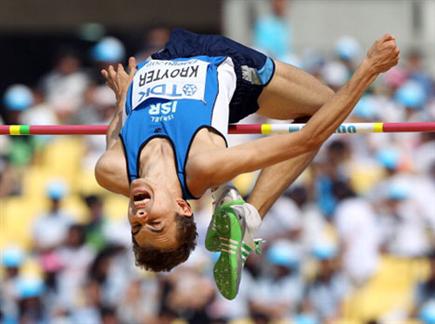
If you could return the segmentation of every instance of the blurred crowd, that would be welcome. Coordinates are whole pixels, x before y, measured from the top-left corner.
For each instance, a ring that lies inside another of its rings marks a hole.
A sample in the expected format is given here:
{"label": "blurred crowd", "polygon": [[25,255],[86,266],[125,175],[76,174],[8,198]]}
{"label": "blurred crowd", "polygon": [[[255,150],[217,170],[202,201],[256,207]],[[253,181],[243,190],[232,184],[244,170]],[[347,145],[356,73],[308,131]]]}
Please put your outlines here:
{"label": "blurred crowd", "polygon": [[[19,224],[29,228],[30,244],[14,242],[1,247],[0,323],[169,323],[180,320],[190,323],[225,323],[229,321],[252,323],[288,322],[293,323],[360,323],[403,323],[417,319],[425,323],[435,323],[435,202],[435,133],[396,133],[392,134],[334,135],[325,144],[312,164],[273,206],[256,235],[266,240],[263,254],[249,256],[244,272],[239,295],[234,301],[226,301],[219,295],[213,282],[212,269],[216,256],[204,250],[204,239],[212,210],[210,196],[205,196],[194,205],[199,234],[198,246],[187,262],[168,273],[155,274],[142,271],[134,266],[127,220],[116,222],[106,215],[105,194],[70,191],[68,179],[47,179],[44,193],[47,208],[42,214],[36,211],[31,224]],[[144,38],[144,44],[138,53],[127,53],[120,39],[104,37],[90,48],[93,65],[82,65],[83,54],[68,48],[60,48],[51,67],[35,86],[12,84],[2,95],[2,118],[6,124],[108,124],[114,111],[114,97],[97,72],[109,64],[124,63],[128,54],[142,60],[164,45],[169,35],[168,28],[151,28]],[[390,122],[435,121],[434,77],[425,72],[425,55],[416,48],[403,53],[400,65],[379,78],[360,100],[349,119],[356,122],[386,121]],[[291,23],[286,1],[274,0],[269,15],[259,16],[252,30],[252,47],[307,71],[335,90],[343,86],[365,54],[357,39],[347,36],[338,39],[332,52],[314,46],[299,53],[293,52]],[[15,137],[0,136],[0,197],[2,201],[23,196],[26,171],[36,158],[57,140],[51,136]],[[80,160],[80,169],[91,170],[106,146],[104,136],[84,136],[79,140],[85,151]],[[392,296],[378,287],[391,290],[397,299],[373,314],[352,311],[352,300],[361,309],[358,297],[369,289],[374,308]],[[65,208],[63,202],[69,196],[76,196],[86,208],[84,217],[78,217]],[[247,196],[257,176],[253,174],[236,178],[233,183]],[[231,145],[248,140],[250,136],[230,137]],[[257,117],[249,117],[249,122],[265,122]],[[32,272],[23,270],[29,263],[33,264]],[[421,271],[411,271],[416,263]]]}

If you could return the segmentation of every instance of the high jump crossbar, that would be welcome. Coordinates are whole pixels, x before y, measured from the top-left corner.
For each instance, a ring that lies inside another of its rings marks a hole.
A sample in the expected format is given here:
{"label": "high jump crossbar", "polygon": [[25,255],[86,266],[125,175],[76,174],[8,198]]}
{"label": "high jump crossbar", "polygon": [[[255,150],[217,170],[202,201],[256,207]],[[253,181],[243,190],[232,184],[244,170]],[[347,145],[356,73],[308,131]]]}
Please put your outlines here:
{"label": "high jump crossbar", "polygon": [[[93,135],[105,135],[108,128],[108,125],[0,125],[0,135]],[[373,123],[343,123],[336,129],[335,133],[342,134],[379,133],[420,132],[435,132],[435,122],[413,122],[391,123],[375,122]],[[306,124],[230,124],[228,134],[260,134],[265,135],[295,132],[301,130]]]}

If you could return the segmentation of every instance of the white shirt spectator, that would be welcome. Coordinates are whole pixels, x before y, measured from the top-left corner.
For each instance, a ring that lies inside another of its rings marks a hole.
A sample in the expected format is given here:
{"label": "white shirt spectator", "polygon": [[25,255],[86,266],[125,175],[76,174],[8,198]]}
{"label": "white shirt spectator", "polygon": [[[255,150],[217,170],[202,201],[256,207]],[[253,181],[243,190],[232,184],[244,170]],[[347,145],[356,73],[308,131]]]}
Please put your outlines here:
{"label": "white shirt spectator", "polygon": [[322,281],[315,282],[307,288],[307,296],[314,309],[316,314],[324,321],[333,318],[337,314],[344,299],[350,289],[349,284],[346,279],[342,274],[337,272],[333,276],[328,282],[320,282]]}
{"label": "white shirt spectator", "polygon": [[399,203],[392,234],[392,239],[389,245],[389,250],[392,254],[403,257],[417,257],[422,256],[430,250],[430,242],[426,231],[427,225],[425,221],[423,213],[419,209],[418,205],[414,200],[408,199]]}
{"label": "white shirt spectator", "polygon": [[47,102],[55,108],[55,110],[59,110],[76,111],[82,103],[83,94],[89,83],[89,78],[85,73],[78,71],[66,75],[53,71],[45,77],[43,82],[46,95]]}
{"label": "white shirt spectator", "polygon": [[428,172],[432,164],[435,163],[435,141],[430,141],[425,143],[416,149],[413,153],[413,160],[416,170],[423,173],[424,172]]}
{"label": "white shirt spectator", "polygon": [[21,114],[20,119],[21,123],[31,125],[56,125],[58,122],[52,108],[48,104],[44,102],[34,106],[26,110]]}
{"label": "white shirt spectator", "polygon": [[294,201],[289,198],[282,196],[275,203],[270,210],[257,231],[256,236],[260,237],[266,240],[270,240],[287,234],[293,230],[297,230],[301,229],[302,224],[301,215],[301,211],[297,206]]}
{"label": "white shirt spectator", "polygon": [[370,204],[365,200],[361,198],[350,198],[338,203],[335,213],[335,221],[340,239],[344,250],[343,255],[343,267],[345,272],[354,280],[359,283],[364,281],[370,277],[376,270],[378,264],[379,252],[379,236],[376,221],[376,216]]}
{"label": "white shirt spectator", "polygon": [[89,246],[83,245],[77,248],[64,247],[59,250],[59,256],[64,268],[60,273],[58,279],[59,301],[62,306],[69,308],[69,307],[73,308],[77,305],[77,301],[80,297],[80,289],[85,282],[88,267],[93,260],[94,256],[93,250]]}
{"label": "white shirt spectator", "polygon": [[35,243],[39,249],[46,249],[54,247],[61,244],[64,240],[66,236],[69,226],[73,223],[73,219],[67,214],[61,211],[54,214],[50,213],[38,217],[35,221],[33,227],[33,238]]}
{"label": "white shirt spectator", "polygon": [[292,275],[276,279],[267,276],[263,276],[253,282],[249,299],[254,302],[265,305],[270,304],[288,305],[287,312],[285,318],[290,319],[292,314],[295,313],[303,298],[304,285],[301,277],[297,274],[292,274]]}
{"label": "white shirt spectator", "polygon": [[310,252],[315,244],[320,240],[329,238],[324,236],[326,236],[325,229],[326,222],[324,217],[321,213],[319,209],[313,204],[309,204],[303,207],[301,220],[303,225],[302,241],[305,252]]}

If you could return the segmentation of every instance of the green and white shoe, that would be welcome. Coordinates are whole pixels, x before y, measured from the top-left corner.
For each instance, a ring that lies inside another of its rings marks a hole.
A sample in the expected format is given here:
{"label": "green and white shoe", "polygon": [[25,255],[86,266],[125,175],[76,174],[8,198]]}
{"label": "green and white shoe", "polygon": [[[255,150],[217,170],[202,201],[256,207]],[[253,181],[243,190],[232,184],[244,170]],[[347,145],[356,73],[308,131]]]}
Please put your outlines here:
{"label": "green and white shoe", "polygon": [[245,216],[242,209],[236,206],[247,205],[235,188],[230,187],[226,187],[216,200],[214,213],[206,235],[206,248],[210,251],[220,251],[220,255],[214,267],[214,276],[217,287],[223,296],[228,299],[234,299],[237,295],[240,283],[242,268],[248,256],[255,250],[257,254],[261,253],[261,246],[263,239],[253,240],[249,232]]}
{"label": "green and white shoe", "polygon": [[[235,188],[229,187],[230,186],[223,188],[214,202],[214,210],[211,221],[208,228],[206,236],[205,245],[207,249],[212,252],[220,251],[221,244],[220,237],[219,233],[225,232],[226,228],[226,222],[222,223],[223,218],[222,216],[227,212],[233,214],[233,217],[239,217],[239,215],[236,216],[233,209],[230,207],[238,205],[243,205],[245,202]],[[246,226],[239,224],[239,229],[242,233],[242,238],[245,231]]]}

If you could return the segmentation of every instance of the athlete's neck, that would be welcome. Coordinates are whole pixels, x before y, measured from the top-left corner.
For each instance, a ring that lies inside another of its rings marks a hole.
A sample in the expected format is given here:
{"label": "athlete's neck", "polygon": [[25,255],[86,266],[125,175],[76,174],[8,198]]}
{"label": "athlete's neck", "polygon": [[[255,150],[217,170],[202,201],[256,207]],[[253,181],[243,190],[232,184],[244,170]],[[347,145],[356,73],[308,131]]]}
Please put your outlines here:
{"label": "athlete's neck", "polygon": [[175,195],[182,198],[182,190],[177,176],[174,153],[171,145],[166,139],[160,138],[156,138],[147,143],[141,153],[140,157],[139,178],[148,178],[165,186]]}

